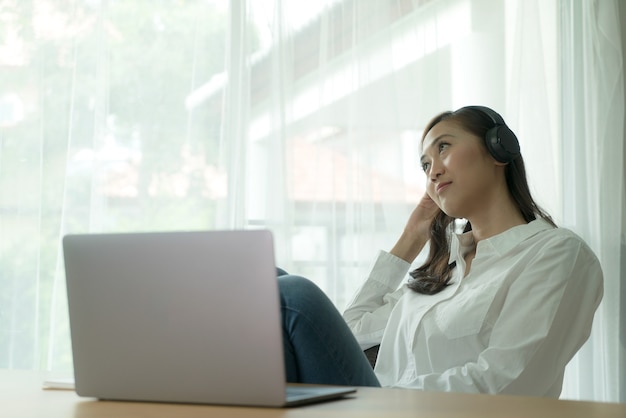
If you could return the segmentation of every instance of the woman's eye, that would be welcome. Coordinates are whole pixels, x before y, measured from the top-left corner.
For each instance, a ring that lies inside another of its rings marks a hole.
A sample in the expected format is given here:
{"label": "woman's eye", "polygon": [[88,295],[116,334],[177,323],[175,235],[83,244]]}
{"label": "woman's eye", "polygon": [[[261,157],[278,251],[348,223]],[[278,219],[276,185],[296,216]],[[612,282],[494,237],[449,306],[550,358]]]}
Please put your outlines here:
{"label": "woman's eye", "polygon": [[430,165],[431,164],[424,162],[426,163],[422,163],[422,169],[425,173],[427,171]]}
{"label": "woman's eye", "polygon": [[447,143],[442,142],[441,144],[440,142],[438,149],[439,147],[439,152],[443,151],[443,150],[449,146],[449,144]]}

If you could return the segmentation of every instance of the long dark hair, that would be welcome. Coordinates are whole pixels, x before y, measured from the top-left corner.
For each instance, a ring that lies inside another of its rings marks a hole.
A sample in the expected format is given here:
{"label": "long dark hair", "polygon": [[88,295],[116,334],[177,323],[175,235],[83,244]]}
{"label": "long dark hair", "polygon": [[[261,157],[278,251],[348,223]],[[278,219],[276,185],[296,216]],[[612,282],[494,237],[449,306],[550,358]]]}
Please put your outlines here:
{"label": "long dark hair", "polygon": [[[439,292],[447,286],[456,264],[449,264],[450,250],[449,236],[459,228],[459,218],[450,217],[442,211],[432,220],[430,231],[429,254],[424,264],[410,273],[413,279],[408,283],[408,287],[419,293],[426,294],[434,294]],[[531,195],[527,180],[523,159],[521,153],[505,166],[505,177],[508,190],[526,222],[530,222],[539,217],[544,219],[556,227],[555,223],[547,213],[537,205]],[[432,119],[425,128],[422,138],[422,143],[430,130],[437,124],[445,120],[453,121],[469,132],[483,139],[486,133],[494,124],[490,117],[475,109],[469,108],[462,108],[453,112],[449,111],[441,113]],[[467,220],[462,232],[471,231],[471,224]]]}

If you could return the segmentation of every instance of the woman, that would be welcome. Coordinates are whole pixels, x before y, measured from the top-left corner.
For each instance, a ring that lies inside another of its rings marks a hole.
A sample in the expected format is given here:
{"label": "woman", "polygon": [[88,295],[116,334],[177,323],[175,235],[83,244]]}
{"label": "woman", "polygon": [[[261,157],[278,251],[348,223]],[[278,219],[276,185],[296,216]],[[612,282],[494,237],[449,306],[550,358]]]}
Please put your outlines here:
{"label": "woman", "polygon": [[[288,380],[301,382],[414,388],[423,390],[531,395],[556,397],[560,395],[565,367],[589,336],[593,318],[603,292],[601,267],[596,257],[586,244],[571,231],[557,227],[548,215],[531,198],[517,139],[497,113],[486,107],[470,106],[438,115],[426,127],[421,145],[421,165],[427,176],[426,193],[412,213],[401,236],[389,253],[381,251],[370,274],[341,318],[327,298],[313,285],[305,279],[284,275],[279,279],[283,310],[285,355]],[[408,284],[400,285],[411,265],[428,241],[429,256],[423,265],[410,273],[412,277]],[[361,351],[379,344],[380,348],[374,374]]]}

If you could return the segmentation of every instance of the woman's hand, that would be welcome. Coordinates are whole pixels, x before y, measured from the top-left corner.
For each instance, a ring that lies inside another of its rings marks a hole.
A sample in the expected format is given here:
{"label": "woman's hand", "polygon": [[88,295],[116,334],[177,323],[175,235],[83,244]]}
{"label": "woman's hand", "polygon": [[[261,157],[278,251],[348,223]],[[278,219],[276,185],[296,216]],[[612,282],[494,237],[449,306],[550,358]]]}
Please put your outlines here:
{"label": "woman's hand", "polygon": [[412,263],[423,248],[430,236],[430,229],[432,221],[440,211],[440,209],[427,193],[425,193],[411,214],[403,232],[400,238],[390,253],[410,263]]}
{"label": "woman's hand", "polygon": [[411,214],[405,228],[405,232],[418,239],[418,237],[424,237],[428,239],[430,232],[430,228],[432,221],[440,211],[440,209],[427,193],[425,193]]}

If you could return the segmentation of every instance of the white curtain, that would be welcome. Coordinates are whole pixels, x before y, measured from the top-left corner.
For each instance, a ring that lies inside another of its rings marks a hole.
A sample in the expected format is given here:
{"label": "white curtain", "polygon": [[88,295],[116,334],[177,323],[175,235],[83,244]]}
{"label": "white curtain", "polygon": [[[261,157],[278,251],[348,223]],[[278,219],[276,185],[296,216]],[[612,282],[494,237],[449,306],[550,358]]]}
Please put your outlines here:
{"label": "white curtain", "polygon": [[605,271],[607,292],[588,343],[569,367],[563,398],[624,401],[624,331],[620,328],[621,290],[620,247],[624,190],[623,164],[624,120],[623,50],[616,1],[462,0],[333,0],[306,2],[295,0],[187,0],[137,1],[35,0],[0,2],[0,352],[0,367],[72,372],[61,240],[66,233],[87,232],[198,229],[269,228],[275,233],[277,265],[315,281],[341,309],[363,279],[378,248],[390,249],[424,187],[416,150],[423,127],[435,113],[469,104],[485,104],[499,110],[520,138],[535,198],[562,224],[582,235],[599,255]]}
{"label": "white curtain", "polygon": [[579,399],[617,400],[626,401],[626,330],[623,324],[626,290],[625,214],[624,137],[624,49],[620,32],[620,12],[617,1],[564,1],[561,11],[563,41],[562,60],[562,157],[563,223],[578,230],[599,256],[605,276],[605,295],[595,320],[591,338],[569,366],[564,395]]}

